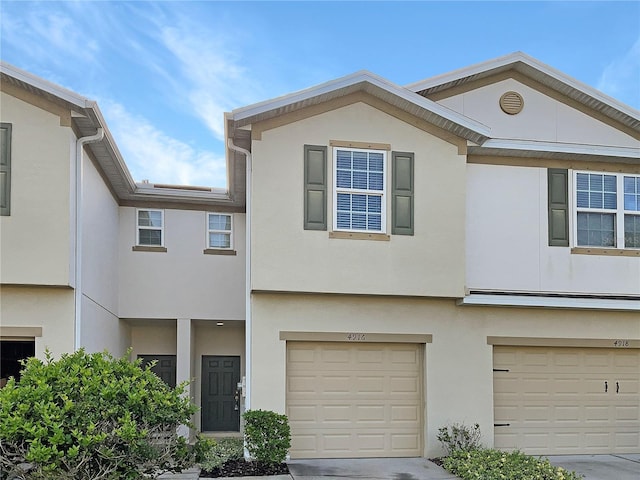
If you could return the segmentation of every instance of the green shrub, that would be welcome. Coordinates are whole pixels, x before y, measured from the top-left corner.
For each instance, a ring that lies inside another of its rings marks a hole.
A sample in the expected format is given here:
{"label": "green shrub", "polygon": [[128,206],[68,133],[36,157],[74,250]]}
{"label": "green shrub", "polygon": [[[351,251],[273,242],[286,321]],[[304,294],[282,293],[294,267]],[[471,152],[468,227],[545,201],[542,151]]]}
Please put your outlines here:
{"label": "green shrub", "polygon": [[33,357],[27,361],[19,383],[12,378],[0,392],[0,451],[2,478],[6,475],[30,479],[127,479],[147,478],[163,471],[176,471],[188,466],[191,457],[185,441],[177,436],[176,429],[180,424],[187,424],[195,408],[184,395],[185,384],[173,390],[149,369],[140,369],[140,361],[132,362],[125,357],[117,359],[106,353],[88,354],[81,350],[54,361],[48,351],[44,362]]}
{"label": "green shrub", "polygon": [[465,480],[533,480],[580,480],[583,476],[560,467],[553,466],[547,459],[539,459],[526,455],[519,451],[507,452],[491,449],[477,449],[468,451],[460,450],[453,451],[450,456],[446,457],[443,465],[445,469]]}
{"label": "green shrub", "polygon": [[215,440],[204,437],[200,435],[196,435],[196,440],[192,449],[192,453],[195,461],[197,463],[204,461],[205,457],[209,452],[216,444]]}
{"label": "green shrub", "polygon": [[286,457],[291,443],[290,429],[287,417],[271,411],[255,410],[249,410],[244,413],[245,427],[244,433],[247,450],[253,459],[267,463],[274,464],[285,462]]}
{"label": "green shrub", "polygon": [[473,450],[481,448],[481,434],[478,422],[471,427],[461,424],[455,423],[445,427],[441,427],[438,431],[437,439],[440,441],[448,455],[457,450]]}
{"label": "green shrub", "polygon": [[196,458],[196,462],[200,464],[203,471],[211,471],[223,465],[230,460],[237,460],[243,458],[244,454],[244,449],[243,440],[240,438],[222,438],[215,440],[207,440],[210,447],[205,451],[201,461]]}

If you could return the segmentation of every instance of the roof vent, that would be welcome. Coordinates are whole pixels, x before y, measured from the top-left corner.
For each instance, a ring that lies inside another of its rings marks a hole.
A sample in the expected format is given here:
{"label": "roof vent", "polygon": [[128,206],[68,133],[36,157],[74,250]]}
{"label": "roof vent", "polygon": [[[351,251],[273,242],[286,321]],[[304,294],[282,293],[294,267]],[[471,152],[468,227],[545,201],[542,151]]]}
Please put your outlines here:
{"label": "roof vent", "polygon": [[512,115],[518,114],[522,111],[524,103],[522,96],[518,92],[510,91],[503,94],[500,98],[499,104],[502,110],[506,113]]}

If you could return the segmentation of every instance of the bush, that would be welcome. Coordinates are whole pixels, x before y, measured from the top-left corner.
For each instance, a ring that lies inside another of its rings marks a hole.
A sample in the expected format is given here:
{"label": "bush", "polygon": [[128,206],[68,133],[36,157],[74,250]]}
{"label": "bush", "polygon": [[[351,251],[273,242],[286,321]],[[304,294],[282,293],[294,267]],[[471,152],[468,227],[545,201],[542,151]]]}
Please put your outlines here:
{"label": "bush", "polygon": [[256,410],[248,410],[243,415],[245,422],[245,438],[247,450],[253,459],[267,463],[274,464],[281,463],[285,461],[291,443],[290,429],[287,417],[270,411]]}
{"label": "bush", "polygon": [[2,476],[32,479],[134,479],[151,477],[162,471],[176,471],[188,466],[190,459],[189,451],[183,439],[177,436],[176,429],[180,424],[187,424],[195,408],[183,395],[185,384],[173,390],[149,369],[140,369],[140,361],[130,362],[126,357],[116,359],[107,353],[88,354],[81,350],[71,354],[65,354],[56,362],[47,351],[45,362],[34,358],[27,360],[19,383],[12,378],[0,392],[0,452]]}
{"label": "bush", "polygon": [[442,444],[448,456],[456,450],[475,450],[481,448],[481,434],[478,422],[471,427],[461,424],[455,423],[449,426],[441,427],[438,431],[437,438]]}
{"label": "bush", "polygon": [[[196,462],[200,464],[203,471],[211,471],[222,466],[228,461],[241,459],[244,455],[244,447],[242,438],[223,438],[215,440],[203,439],[206,443],[206,449],[200,448],[203,454],[200,460],[196,454]],[[198,449],[198,442],[196,442],[196,449]]]}
{"label": "bush", "polygon": [[526,455],[519,451],[507,452],[491,449],[477,449],[475,450],[456,450],[444,459],[443,465],[445,469],[464,480],[529,480],[533,479],[540,480],[580,480],[583,476],[560,467],[553,466],[547,459],[539,459]]}

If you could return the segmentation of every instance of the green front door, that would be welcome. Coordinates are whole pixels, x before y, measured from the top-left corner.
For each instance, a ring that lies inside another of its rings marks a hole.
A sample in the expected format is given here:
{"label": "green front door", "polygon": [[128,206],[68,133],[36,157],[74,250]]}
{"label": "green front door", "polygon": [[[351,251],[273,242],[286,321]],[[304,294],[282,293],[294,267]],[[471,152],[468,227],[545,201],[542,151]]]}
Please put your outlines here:
{"label": "green front door", "polygon": [[240,356],[202,356],[202,394],[201,411],[202,419],[201,431],[240,431],[240,403],[237,385],[240,381]]}

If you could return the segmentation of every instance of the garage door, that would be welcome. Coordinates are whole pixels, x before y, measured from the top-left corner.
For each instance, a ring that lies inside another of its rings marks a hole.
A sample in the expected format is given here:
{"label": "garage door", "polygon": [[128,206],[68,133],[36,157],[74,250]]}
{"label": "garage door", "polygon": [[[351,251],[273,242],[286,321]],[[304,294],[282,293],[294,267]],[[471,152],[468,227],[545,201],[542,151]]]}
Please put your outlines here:
{"label": "garage door", "polygon": [[422,346],[413,344],[287,342],[287,413],[290,421],[292,437],[291,458],[409,457],[422,455],[422,357]]}
{"label": "garage door", "polygon": [[640,350],[633,349],[515,347],[494,346],[494,415],[496,448],[517,449],[533,454],[555,454],[640,453]]}

